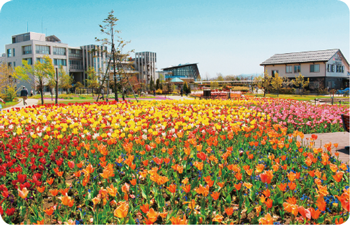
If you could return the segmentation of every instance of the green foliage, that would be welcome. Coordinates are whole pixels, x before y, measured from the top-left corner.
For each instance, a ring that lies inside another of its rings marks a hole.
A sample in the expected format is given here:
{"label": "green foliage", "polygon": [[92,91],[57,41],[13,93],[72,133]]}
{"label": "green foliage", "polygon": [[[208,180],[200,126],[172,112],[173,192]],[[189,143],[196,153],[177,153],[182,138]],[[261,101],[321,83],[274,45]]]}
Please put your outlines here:
{"label": "green foliage", "polygon": [[186,80],[183,85],[183,86],[182,90],[183,88],[183,93],[187,94],[188,90],[188,86]]}
{"label": "green foliage", "polygon": [[210,83],[210,85],[211,89],[217,89],[219,86],[218,82],[214,81]]}
{"label": "green foliage", "polygon": [[65,72],[65,71],[62,66],[61,66],[59,70],[59,76],[60,74],[59,81],[59,87],[65,89],[67,89],[72,88],[72,84],[74,80],[74,78]]}
{"label": "green foliage", "polygon": [[304,92],[304,90],[309,84],[309,78],[306,80],[305,80],[303,75],[300,72],[298,77],[295,77],[295,80],[292,81],[294,85],[298,88],[301,88]]}
{"label": "green foliage", "polygon": [[14,85],[7,85],[6,88],[3,89],[3,93],[1,93],[0,98],[2,99],[6,102],[12,102],[17,96],[17,91],[19,90],[16,90],[16,86]]}
{"label": "green foliage", "polygon": [[263,76],[259,76],[254,78],[254,82],[260,89],[264,89],[264,97],[266,93],[266,92],[270,90],[271,90],[271,83],[272,77],[268,74],[267,70],[265,71]]}
{"label": "green foliage", "polygon": [[[14,74],[14,78],[27,81],[31,81],[35,88],[37,85],[39,90],[40,90],[41,96],[42,104],[44,104],[43,95],[43,88],[47,81],[53,78],[55,74],[55,70],[53,65],[52,63],[52,59],[47,55],[46,54],[43,58],[43,63],[39,62],[41,61],[35,61],[37,62],[33,66],[28,64],[27,60],[22,60],[22,62],[23,66],[17,66],[15,69],[16,73]],[[29,76],[32,75],[33,79]]]}
{"label": "green foliage", "polygon": [[160,82],[158,78],[156,81],[156,90],[160,89]]}
{"label": "green foliage", "polygon": [[152,75],[150,81],[149,85],[150,91],[153,91],[155,85],[154,84],[153,78]]}
{"label": "green foliage", "polygon": [[283,79],[280,77],[278,73],[277,72],[273,78],[272,76],[271,82],[272,88],[277,91],[278,94],[281,88],[283,83]]}

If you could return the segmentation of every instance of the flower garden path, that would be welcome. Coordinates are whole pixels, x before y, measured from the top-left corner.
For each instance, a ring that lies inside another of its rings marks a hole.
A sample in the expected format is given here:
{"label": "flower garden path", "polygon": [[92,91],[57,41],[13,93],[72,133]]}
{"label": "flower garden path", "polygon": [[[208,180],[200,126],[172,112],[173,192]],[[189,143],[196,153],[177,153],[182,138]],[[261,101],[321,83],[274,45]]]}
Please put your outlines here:
{"label": "flower garden path", "polygon": [[[317,148],[322,147],[327,143],[332,142],[332,144],[337,143],[338,143],[338,145],[337,150],[332,149],[333,153],[338,152],[339,154],[339,160],[340,160],[345,163],[348,163],[350,159],[350,154],[348,150],[345,150],[345,146],[349,146],[350,144],[349,145],[350,134],[347,132],[336,132],[332,133],[318,133],[315,135],[319,136],[315,142],[315,147]],[[311,138],[311,134],[305,134],[304,139],[303,138],[304,143],[308,143],[306,138]],[[301,141],[300,137],[298,135],[298,140]]]}

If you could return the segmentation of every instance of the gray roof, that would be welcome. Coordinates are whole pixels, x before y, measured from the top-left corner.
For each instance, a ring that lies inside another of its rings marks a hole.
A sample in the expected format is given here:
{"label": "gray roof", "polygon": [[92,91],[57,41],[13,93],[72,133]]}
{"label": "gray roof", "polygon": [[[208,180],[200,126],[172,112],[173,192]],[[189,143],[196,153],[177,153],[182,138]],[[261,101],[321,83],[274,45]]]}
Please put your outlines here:
{"label": "gray roof", "polygon": [[326,61],[330,60],[333,55],[337,52],[341,50],[337,49],[328,49],[330,50],[309,51],[301,52],[297,52],[280,54],[276,54],[271,57],[260,64],[261,65],[282,64],[290,63],[294,63],[313,62]]}

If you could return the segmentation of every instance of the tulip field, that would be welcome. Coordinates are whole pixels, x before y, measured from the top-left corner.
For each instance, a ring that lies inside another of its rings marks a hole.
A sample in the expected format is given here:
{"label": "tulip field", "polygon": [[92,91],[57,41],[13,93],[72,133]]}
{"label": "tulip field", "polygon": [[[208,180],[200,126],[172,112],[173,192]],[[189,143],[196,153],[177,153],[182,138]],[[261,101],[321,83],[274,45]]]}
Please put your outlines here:
{"label": "tulip field", "polygon": [[[304,133],[321,133],[343,131],[340,115],[349,112],[349,108],[329,105],[316,106],[292,100],[261,98],[253,98],[245,100],[208,100],[119,102],[81,103],[77,104],[36,106],[0,112],[0,215],[9,224],[210,224],[289,224],[322,223],[341,224],[348,219],[350,206],[349,177],[350,166],[338,160],[337,143],[326,143],[321,147],[313,145],[317,135],[308,140],[304,138]],[[297,140],[298,135],[303,141]]]}

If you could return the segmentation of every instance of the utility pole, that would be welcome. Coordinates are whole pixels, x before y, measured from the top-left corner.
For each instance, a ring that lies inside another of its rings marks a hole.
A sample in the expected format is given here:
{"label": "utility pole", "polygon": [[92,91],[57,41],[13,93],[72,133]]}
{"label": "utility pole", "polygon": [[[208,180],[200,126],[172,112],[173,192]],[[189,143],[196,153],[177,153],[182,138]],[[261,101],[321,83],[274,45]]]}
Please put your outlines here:
{"label": "utility pole", "polygon": [[55,87],[56,91],[55,89],[56,94],[55,99],[55,104],[58,104],[58,68],[56,68],[56,89]]}

